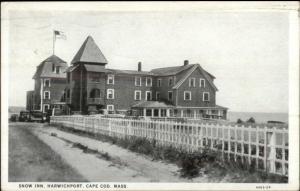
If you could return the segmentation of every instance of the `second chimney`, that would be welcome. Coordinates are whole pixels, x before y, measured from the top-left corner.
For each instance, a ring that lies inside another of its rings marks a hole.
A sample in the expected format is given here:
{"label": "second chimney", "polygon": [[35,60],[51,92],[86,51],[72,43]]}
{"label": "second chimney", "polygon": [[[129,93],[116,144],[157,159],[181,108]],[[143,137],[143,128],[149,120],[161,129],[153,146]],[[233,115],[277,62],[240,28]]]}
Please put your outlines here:
{"label": "second chimney", "polygon": [[188,60],[184,60],[184,66],[188,65],[189,63],[189,61]]}
{"label": "second chimney", "polygon": [[142,62],[138,62],[138,71],[142,71]]}

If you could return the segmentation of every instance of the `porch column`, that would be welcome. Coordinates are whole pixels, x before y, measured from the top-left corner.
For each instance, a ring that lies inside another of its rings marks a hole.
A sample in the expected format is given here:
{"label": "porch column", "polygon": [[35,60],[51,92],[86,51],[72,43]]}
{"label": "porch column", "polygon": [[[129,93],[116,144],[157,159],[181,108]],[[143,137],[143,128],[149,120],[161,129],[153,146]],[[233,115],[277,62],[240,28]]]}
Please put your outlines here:
{"label": "porch column", "polygon": [[170,117],[170,109],[166,109],[166,117]]}
{"label": "porch column", "polygon": [[154,117],[154,109],[151,109],[151,117]]}
{"label": "porch column", "polygon": [[218,119],[221,119],[221,110],[218,110]]}
{"label": "porch column", "polygon": [[146,116],[146,108],[144,108],[143,111],[143,116]]}
{"label": "porch column", "polygon": [[161,117],[161,109],[158,109],[158,117]]}
{"label": "porch column", "polygon": [[181,117],[183,117],[183,109],[181,109]]}
{"label": "porch column", "polygon": [[195,108],[194,113],[194,118],[197,118],[197,110]]}

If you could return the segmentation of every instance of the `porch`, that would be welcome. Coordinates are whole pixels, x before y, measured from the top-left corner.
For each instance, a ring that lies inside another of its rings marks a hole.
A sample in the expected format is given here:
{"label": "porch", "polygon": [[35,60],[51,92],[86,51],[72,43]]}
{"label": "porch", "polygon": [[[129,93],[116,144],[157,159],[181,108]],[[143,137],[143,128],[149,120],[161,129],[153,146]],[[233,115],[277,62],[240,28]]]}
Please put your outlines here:
{"label": "porch", "polygon": [[216,105],[215,107],[178,107],[171,105],[164,103],[166,102],[150,101],[145,101],[132,106],[132,110],[134,110],[134,115],[155,118],[162,118],[166,117],[183,118],[204,119],[221,119],[226,120],[227,118],[227,108]]}

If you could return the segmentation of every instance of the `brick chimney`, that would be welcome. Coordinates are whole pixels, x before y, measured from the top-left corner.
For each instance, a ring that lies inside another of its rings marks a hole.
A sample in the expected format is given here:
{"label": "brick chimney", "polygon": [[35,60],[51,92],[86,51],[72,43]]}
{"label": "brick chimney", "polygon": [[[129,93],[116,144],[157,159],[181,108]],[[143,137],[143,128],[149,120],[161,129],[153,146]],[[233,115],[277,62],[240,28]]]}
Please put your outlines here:
{"label": "brick chimney", "polygon": [[142,62],[138,62],[138,71],[142,71]]}
{"label": "brick chimney", "polygon": [[184,60],[184,66],[188,65],[189,63],[189,61],[188,60]]}

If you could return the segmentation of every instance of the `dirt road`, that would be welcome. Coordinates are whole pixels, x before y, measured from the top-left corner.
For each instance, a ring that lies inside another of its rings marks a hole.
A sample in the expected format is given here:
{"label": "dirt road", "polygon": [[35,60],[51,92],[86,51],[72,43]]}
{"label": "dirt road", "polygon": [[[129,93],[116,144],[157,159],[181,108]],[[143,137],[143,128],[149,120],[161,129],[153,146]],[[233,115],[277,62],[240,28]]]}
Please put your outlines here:
{"label": "dirt road", "polygon": [[[173,164],[169,164],[157,161],[153,161],[149,158],[111,144],[73,134],[58,130],[59,129],[48,127],[36,128],[33,133],[47,144],[69,164],[84,176],[87,180],[99,182],[99,181],[116,182],[191,182],[191,180],[180,178],[179,173],[179,168]],[[85,146],[89,149],[84,149]]]}
{"label": "dirt road", "polygon": [[12,182],[60,182],[71,181],[75,182],[86,181],[86,179],[78,173],[71,167],[56,153],[47,145],[39,139],[34,135],[32,134],[32,130],[41,124],[21,123],[10,123],[9,126],[9,181]]}

